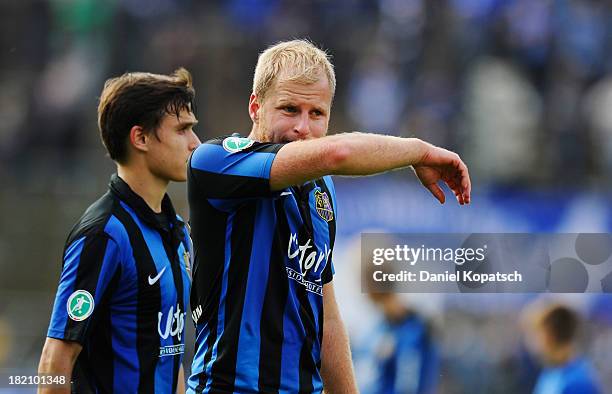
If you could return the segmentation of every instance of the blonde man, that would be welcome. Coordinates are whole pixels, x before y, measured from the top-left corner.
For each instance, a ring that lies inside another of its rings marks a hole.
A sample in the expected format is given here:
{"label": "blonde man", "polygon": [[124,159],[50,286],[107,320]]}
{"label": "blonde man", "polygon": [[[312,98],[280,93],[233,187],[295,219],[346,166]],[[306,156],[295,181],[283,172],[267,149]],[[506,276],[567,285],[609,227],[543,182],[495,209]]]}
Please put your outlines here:
{"label": "blonde man", "polygon": [[356,392],[347,335],[336,304],[333,285],[333,250],[336,230],[337,210],[333,183],[329,175],[367,175],[412,165],[421,182],[443,203],[444,194],[436,182],[442,180],[450,186],[461,205],[470,201],[470,182],[467,168],[456,154],[420,141],[372,134],[352,133],[326,136],[335,88],[335,73],[326,54],[307,41],[295,40],[274,45],[260,54],[248,107],[253,126],[248,138],[233,135],[209,141],[198,148],[191,157],[188,176],[190,211],[195,257],[191,304],[197,332],[196,352],[188,385],[190,393],[303,392]]}
{"label": "blonde man", "polygon": [[46,340],[39,363],[39,374],[64,375],[66,381],[72,383],[63,387],[41,386],[39,393],[184,393],[185,385],[182,361],[184,350],[184,329],[190,286],[189,272],[191,247],[188,231],[181,218],[177,216],[166,191],[170,181],[184,182],[186,178],[186,161],[199,142],[192,128],[197,122],[192,112],[195,93],[188,70],[179,69],[172,76],[143,73],[131,73],[107,80],[101,95],[98,114],[101,137],[110,157],[116,164],[118,172],[111,177],[108,192],[88,208],[69,234],[64,250],[62,270]]}

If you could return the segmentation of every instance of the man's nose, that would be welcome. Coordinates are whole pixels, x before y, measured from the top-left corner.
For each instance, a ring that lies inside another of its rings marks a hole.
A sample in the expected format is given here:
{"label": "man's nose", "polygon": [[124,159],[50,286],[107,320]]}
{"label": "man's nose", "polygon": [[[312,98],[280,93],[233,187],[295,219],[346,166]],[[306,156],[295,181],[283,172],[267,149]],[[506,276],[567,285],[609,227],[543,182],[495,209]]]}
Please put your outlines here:
{"label": "man's nose", "polygon": [[200,139],[199,138],[196,133],[192,131],[192,137],[189,146],[190,151],[192,151],[196,149],[201,143]]}
{"label": "man's nose", "polygon": [[301,138],[305,138],[309,136],[311,132],[311,126],[310,124],[311,120],[308,113],[306,112],[300,115],[296,122],[294,126],[294,132],[298,134]]}

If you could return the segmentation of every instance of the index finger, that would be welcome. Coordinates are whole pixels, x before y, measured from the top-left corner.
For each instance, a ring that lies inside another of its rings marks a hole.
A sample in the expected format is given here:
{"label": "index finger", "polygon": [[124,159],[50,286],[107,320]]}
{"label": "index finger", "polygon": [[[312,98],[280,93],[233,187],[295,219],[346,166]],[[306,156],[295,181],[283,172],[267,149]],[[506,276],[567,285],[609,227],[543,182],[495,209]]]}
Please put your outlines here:
{"label": "index finger", "polygon": [[461,177],[460,182],[462,189],[463,196],[465,203],[469,203],[471,194],[471,180],[469,175],[469,171],[467,166],[461,159],[458,166],[458,171]]}

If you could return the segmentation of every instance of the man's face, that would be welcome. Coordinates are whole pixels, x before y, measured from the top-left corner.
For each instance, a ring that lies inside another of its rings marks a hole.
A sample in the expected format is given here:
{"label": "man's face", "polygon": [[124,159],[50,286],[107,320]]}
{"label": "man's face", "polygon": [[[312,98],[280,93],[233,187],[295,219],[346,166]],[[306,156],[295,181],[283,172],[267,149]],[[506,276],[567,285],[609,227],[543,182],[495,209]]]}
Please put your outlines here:
{"label": "man's face", "polygon": [[249,106],[249,111],[255,126],[255,138],[263,142],[286,143],[298,140],[305,140],[325,136],[328,128],[332,96],[329,84],[326,77],[322,76],[317,82],[310,84],[305,84],[289,81],[277,82],[271,87],[262,104],[257,96],[251,95]]}
{"label": "man's face", "polygon": [[165,181],[175,181],[182,182],[186,181],[187,173],[187,162],[192,151],[201,143],[197,135],[194,133],[193,128],[198,122],[192,112],[182,110],[178,119],[175,114],[166,114],[163,118],[157,131],[157,139],[152,132],[149,139],[149,150],[147,154],[147,163],[152,174]]}
{"label": "man's face", "polygon": [[541,322],[534,322],[533,324],[525,334],[526,336],[526,343],[527,347],[543,364],[550,364],[550,354],[554,352],[555,347],[554,342],[546,330],[541,324]]}

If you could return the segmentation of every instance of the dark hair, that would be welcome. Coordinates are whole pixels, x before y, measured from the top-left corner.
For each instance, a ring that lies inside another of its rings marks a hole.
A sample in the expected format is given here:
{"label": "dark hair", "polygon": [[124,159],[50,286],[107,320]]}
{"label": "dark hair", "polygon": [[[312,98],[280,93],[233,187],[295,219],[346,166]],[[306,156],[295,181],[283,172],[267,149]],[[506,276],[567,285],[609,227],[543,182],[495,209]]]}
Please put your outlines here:
{"label": "dark hair", "polygon": [[562,305],[554,305],[543,312],[540,322],[542,327],[550,336],[555,343],[559,345],[564,345],[572,343],[576,338],[579,326],[579,317],[574,311],[567,307]]}
{"label": "dark hair", "polygon": [[130,131],[133,126],[140,126],[147,132],[155,132],[165,114],[172,114],[179,117],[181,111],[186,110],[191,112],[195,110],[194,105],[195,92],[193,88],[191,74],[184,68],[179,68],[171,75],[163,75],[147,73],[128,73],[107,80],[102,91],[98,108],[98,125],[103,143],[112,159],[119,163],[124,163],[127,158],[127,142]]}

